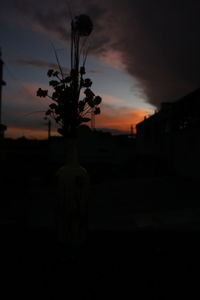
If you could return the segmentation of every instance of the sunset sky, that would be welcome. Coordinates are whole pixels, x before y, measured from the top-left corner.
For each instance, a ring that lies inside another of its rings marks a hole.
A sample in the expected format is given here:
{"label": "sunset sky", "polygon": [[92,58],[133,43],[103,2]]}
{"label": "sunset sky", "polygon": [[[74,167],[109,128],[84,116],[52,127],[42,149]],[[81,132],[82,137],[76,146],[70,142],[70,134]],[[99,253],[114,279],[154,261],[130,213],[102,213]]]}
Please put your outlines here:
{"label": "sunset sky", "polygon": [[96,117],[96,128],[117,133],[130,131],[130,125],[134,126],[146,116],[153,114],[155,109],[159,109],[161,102],[174,100],[199,87],[200,51],[200,31],[199,20],[200,6],[199,1],[131,0],[116,1],[112,0],[75,0],[71,1],[59,0],[45,0],[41,1],[23,0],[9,0],[1,2],[0,17],[0,45],[2,49],[2,57],[5,63],[4,68],[4,80],[8,83],[3,89],[2,120],[8,127],[6,136],[18,137],[23,135],[30,138],[47,138],[47,127],[43,112],[48,108],[48,101],[36,97],[36,92],[39,87],[48,89],[48,82],[47,71],[56,65],[56,59],[53,51],[52,43],[56,49],[63,68],[70,68],[70,47],[69,38],[71,15],[88,14],[94,22],[94,30],[88,42],[90,50],[86,65],[87,76],[91,78],[93,82],[92,90],[104,98],[101,106],[102,114]]}

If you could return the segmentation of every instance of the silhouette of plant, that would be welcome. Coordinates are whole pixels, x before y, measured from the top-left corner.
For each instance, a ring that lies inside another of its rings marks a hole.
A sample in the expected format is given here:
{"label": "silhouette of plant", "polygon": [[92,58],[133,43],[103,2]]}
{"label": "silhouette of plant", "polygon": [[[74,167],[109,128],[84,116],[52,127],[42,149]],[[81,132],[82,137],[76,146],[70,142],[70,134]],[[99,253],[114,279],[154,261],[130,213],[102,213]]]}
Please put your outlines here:
{"label": "silhouette of plant", "polygon": [[87,56],[87,52],[84,59],[83,64],[80,68],[79,65],[81,51],[79,49],[79,42],[81,37],[85,37],[89,35],[93,29],[93,25],[89,17],[85,15],[80,15],[73,20],[71,24],[71,70],[69,75],[65,75],[60,65],[56,54],[59,70],[60,71],[51,69],[46,73],[50,79],[49,84],[54,90],[50,94],[48,90],[44,90],[40,88],[37,91],[37,97],[48,97],[54,102],[49,105],[49,108],[46,112],[46,116],[53,117],[59,126],[58,131],[61,135],[75,137],[78,126],[83,123],[91,121],[87,114],[92,114],[96,115],[100,114],[100,109],[99,105],[102,100],[100,96],[96,96],[91,89],[92,83],[91,78],[85,78],[86,71],[85,70],[85,64]]}

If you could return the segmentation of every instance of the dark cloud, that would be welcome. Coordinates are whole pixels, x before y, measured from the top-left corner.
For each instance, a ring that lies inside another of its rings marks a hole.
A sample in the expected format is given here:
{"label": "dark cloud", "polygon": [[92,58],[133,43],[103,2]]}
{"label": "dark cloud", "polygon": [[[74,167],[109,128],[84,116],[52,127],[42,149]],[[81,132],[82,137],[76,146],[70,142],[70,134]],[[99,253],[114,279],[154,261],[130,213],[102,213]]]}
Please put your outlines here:
{"label": "dark cloud", "polygon": [[137,78],[142,85],[150,103],[159,106],[160,102],[165,101],[171,101],[198,87],[199,87],[199,75],[200,61],[199,57],[200,45],[200,27],[199,21],[200,3],[197,1],[155,1],[153,6],[151,1],[140,1],[136,7],[137,0],[132,5],[135,17],[135,29],[131,26],[132,20],[127,21],[127,26],[133,29],[133,33],[130,39],[127,38],[127,33],[125,34],[126,38],[118,47],[122,50],[124,62],[129,73]]}
{"label": "dark cloud", "polygon": [[[199,56],[200,50],[200,2],[195,0],[185,1],[173,0],[125,0],[121,1],[111,0],[102,1],[92,0],[75,0],[71,2],[72,14],[86,13],[90,15],[94,22],[95,27],[95,31],[92,35],[91,42],[91,51],[96,55],[103,56],[110,52],[114,51],[118,51],[128,73],[137,79],[146,96],[148,102],[158,107],[161,101],[172,101],[200,86],[199,78],[200,60]],[[33,24],[37,24],[46,31],[52,34],[56,34],[60,38],[66,40],[69,36],[69,32],[70,28],[69,23],[70,17],[69,8],[64,0],[56,1],[50,0],[44,0],[36,3],[36,1],[8,1],[6,2],[12,3],[16,13],[28,16]]]}

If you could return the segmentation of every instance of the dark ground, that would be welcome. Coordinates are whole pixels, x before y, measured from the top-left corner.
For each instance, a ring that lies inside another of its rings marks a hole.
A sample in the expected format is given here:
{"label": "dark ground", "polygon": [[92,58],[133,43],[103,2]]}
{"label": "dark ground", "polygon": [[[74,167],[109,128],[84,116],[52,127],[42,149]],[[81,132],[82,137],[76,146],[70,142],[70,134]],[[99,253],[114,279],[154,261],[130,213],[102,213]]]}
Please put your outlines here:
{"label": "dark ground", "polygon": [[87,242],[80,248],[73,249],[66,245],[60,245],[57,241],[54,223],[56,199],[55,179],[51,170],[46,166],[41,168],[39,173],[37,166],[33,164],[7,164],[2,176],[1,201],[1,289],[4,294],[3,299],[11,299],[15,297],[22,299],[113,299],[117,297],[123,299],[180,299],[184,296],[189,299],[198,298],[199,294],[199,259],[200,248],[199,244],[200,230],[199,179],[193,179],[172,177],[108,178],[104,180],[92,181],[90,198]]}

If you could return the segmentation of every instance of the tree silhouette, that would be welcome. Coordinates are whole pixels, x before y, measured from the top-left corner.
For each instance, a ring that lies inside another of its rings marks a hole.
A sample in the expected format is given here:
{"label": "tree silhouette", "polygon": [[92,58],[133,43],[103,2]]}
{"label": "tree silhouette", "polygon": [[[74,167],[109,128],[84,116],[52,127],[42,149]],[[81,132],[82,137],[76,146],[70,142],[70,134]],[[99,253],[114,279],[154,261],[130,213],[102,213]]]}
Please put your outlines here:
{"label": "tree silhouette", "polygon": [[[93,25],[91,19],[84,14],[74,18],[71,23],[71,69],[70,74],[65,75],[59,63],[56,52],[55,52],[58,64],[59,71],[51,69],[47,72],[48,77],[50,77],[49,85],[53,88],[53,92],[50,94],[48,90],[44,90],[40,88],[37,91],[37,97],[48,97],[53,101],[46,112],[46,116],[53,117],[59,126],[58,131],[63,137],[76,137],[78,126],[83,123],[88,122],[91,120],[87,115],[92,113],[96,115],[100,114],[100,109],[99,105],[102,100],[100,96],[96,96],[92,90],[91,91],[92,82],[90,78],[85,78],[86,73],[85,66],[88,50],[85,51],[85,47],[80,48],[80,39],[89,36],[93,29]],[[81,67],[79,67],[80,55],[83,54],[83,63]],[[81,100],[79,95],[83,95]]]}

